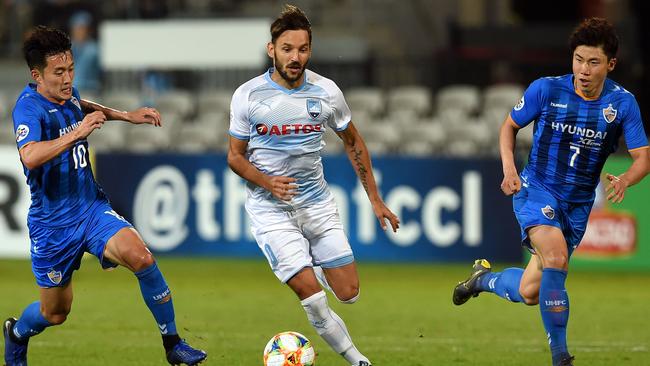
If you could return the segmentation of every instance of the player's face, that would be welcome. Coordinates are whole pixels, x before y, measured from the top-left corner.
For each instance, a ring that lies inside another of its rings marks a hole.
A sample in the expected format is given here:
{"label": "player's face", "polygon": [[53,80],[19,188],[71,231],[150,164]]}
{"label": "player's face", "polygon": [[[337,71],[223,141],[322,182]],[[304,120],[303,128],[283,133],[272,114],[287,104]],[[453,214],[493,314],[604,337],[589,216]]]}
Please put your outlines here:
{"label": "player's face", "polygon": [[594,47],[581,45],[574,50],[573,57],[573,65],[574,83],[575,87],[588,97],[598,97],[602,90],[607,74],[614,69],[616,62],[615,58],[609,60],[601,47]]}
{"label": "player's face", "polygon": [[274,67],[281,78],[285,86],[294,87],[300,85],[304,71],[311,55],[311,50],[308,32],[304,30],[290,30],[284,32],[277,38],[275,43],[269,43],[267,50],[269,55],[274,61]]}
{"label": "player's face", "polygon": [[31,70],[32,77],[36,82],[38,92],[49,100],[56,103],[62,103],[68,100],[72,97],[72,87],[74,76],[74,61],[71,51],[60,53],[46,57],[46,65],[43,70],[35,69]]}

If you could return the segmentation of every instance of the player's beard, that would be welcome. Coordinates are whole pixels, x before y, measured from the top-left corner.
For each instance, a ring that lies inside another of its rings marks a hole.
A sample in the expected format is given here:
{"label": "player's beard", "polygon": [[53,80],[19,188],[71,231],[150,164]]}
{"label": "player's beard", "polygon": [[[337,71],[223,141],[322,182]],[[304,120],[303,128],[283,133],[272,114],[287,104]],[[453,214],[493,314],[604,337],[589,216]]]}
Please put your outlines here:
{"label": "player's beard", "polygon": [[[293,62],[286,65],[283,65],[276,56],[274,60],[275,62],[275,69],[280,75],[283,79],[290,83],[293,83],[301,79],[304,73],[307,63],[302,66],[297,62]],[[284,69],[291,66],[301,66],[301,71],[294,77],[290,77],[288,73]]]}

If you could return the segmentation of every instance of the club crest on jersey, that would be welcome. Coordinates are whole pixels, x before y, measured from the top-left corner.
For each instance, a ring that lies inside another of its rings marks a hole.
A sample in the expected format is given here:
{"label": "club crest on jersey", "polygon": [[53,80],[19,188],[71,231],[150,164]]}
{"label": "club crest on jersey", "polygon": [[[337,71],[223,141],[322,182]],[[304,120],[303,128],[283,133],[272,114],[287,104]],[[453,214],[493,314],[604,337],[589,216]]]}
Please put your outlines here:
{"label": "club crest on jersey", "polygon": [[614,121],[617,115],[617,110],[613,108],[612,104],[608,104],[610,105],[606,108],[602,109],[603,116],[607,122],[608,123],[610,123]]}
{"label": "club crest on jersey", "polygon": [[16,142],[19,142],[23,140],[28,136],[29,132],[30,131],[28,126],[23,124],[21,124],[17,127],[16,132]]}
{"label": "club crest on jersey", "polygon": [[51,282],[57,285],[60,284],[60,283],[62,279],[62,275],[61,271],[56,271],[53,269],[51,269],[47,274],[47,275]]}
{"label": "club crest on jersey", "polygon": [[547,205],[541,209],[542,212],[544,216],[550,220],[553,220],[555,216],[555,212],[553,208],[548,205]]}
{"label": "club crest on jersey", "polygon": [[320,100],[314,99],[307,99],[306,104],[307,102],[307,109],[308,113],[312,119],[315,119],[319,117],[322,111],[321,104]]}
{"label": "club crest on jersey", "polygon": [[71,101],[80,111],[81,109],[81,107],[79,102],[77,98],[73,96],[71,97]]}

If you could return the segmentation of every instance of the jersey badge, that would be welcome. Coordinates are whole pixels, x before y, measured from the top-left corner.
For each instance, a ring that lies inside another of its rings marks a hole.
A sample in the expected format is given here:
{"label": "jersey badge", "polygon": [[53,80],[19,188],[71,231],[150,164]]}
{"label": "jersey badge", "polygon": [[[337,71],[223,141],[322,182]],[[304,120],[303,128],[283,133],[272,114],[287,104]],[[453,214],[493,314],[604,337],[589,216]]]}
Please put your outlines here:
{"label": "jersey badge", "polygon": [[320,116],[322,111],[321,104],[320,100],[316,99],[307,99],[307,109],[308,113],[312,119],[316,119]]}
{"label": "jersey badge", "polygon": [[617,110],[613,108],[612,104],[610,103],[608,107],[602,109],[603,116],[607,122],[608,123],[610,123],[614,121],[617,115]]}
{"label": "jersey badge", "polygon": [[29,132],[29,128],[27,125],[21,124],[17,127],[16,132],[16,142],[19,142],[23,140],[28,136]]}
{"label": "jersey badge", "polygon": [[555,216],[555,212],[553,208],[548,205],[547,205],[541,209],[542,212],[544,216],[550,220],[553,220]]}
{"label": "jersey badge", "polygon": [[81,106],[77,98],[73,96],[72,95],[71,102],[80,110],[81,110]]}
{"label": "jersey badge", "polygon": [[514,106],[514,110],[517,111],[521,110],[524,106],[525,105],[525,101],[524,96],[522,96],[519,102]]}
{"label": "jersey badge", "polygon": [[54,284],[59,285],[62,279],[62,275],[61,271],[56,271],[53,269],[51,269],[47,274],[48,277]]}

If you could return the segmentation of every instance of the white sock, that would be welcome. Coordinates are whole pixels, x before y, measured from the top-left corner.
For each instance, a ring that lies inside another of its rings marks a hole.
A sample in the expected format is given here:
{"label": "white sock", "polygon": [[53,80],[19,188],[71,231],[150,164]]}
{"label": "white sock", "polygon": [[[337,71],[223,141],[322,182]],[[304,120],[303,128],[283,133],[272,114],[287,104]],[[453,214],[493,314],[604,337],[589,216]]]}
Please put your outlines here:
{"label": "white sock", "polygon": [[336,352],[342,355],[351,364],[356,365],[361,361],[370,362],[367,358],[360,353],[354,345],[347,329],[343,321],[334,311],[329,308],[325,291],[321,291],[301,301],[301,303],[307,314],[308,319],[317,332],[332,348]]}

